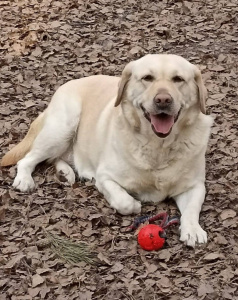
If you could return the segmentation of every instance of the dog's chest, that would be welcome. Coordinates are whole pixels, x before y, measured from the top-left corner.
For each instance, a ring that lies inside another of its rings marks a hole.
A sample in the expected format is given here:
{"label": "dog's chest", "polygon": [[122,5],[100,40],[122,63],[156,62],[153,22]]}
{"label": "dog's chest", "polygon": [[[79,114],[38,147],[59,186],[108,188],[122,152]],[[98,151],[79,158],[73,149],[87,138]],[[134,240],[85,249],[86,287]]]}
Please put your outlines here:
{"label": "dog's chest", "polygon": [[128,165],[124,174],[121,184],[128,190],[141,196],[142,200],[148,201],[150,200],[157,199],[157,201],[161,201],[166,197],[181,193],[189,187],[194,180],[194,172],[192,167],[191,169],[191,161],[195,159],[198,151],[190,148],[183,143],[178,143],[170,147],[155,149],[154,145],[148,144],[147,145],[134,147],[130,149],[131,157],[126,161],[130,161],[130,165]]}

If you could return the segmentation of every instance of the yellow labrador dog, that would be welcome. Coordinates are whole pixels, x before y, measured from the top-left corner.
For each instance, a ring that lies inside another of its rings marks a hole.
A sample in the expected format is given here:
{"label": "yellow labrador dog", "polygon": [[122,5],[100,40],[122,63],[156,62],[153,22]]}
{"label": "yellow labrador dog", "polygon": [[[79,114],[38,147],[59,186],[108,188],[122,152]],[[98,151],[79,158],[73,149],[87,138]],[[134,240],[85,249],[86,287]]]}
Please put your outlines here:
{"label": "yellow labrador dog", "polygon": [[[206,92],[199,69],[180,56],[163,54],[161,55],[148,55],[130,63],[126,66],[120,78],[100,75],[71,81],[62,86],[57,90],[48,107],[32,124],[29,131],[23,141],[5,155],[1,164],[5,166],[18,163],[17,175],[12,186],[23,192],[29,191],[34,188],[34,182],[31,175],[36,165],[45,160],[54,161],[57,172],[62,172],[70,184],[74,183],[75,179],[74,168],[80,177],[95,178],[98,190],[103,193],[110,205],[120,213],[124,215],[141,212],[141,202],[148,201],[160,202],[168,196],[174,198],[181,212],[181,235],[180,239],[190,246],[207,241],[207,233],[199,226],[199,215],[205,195],[205,153],[213,118],[205,114],[205,100]],[[139,201],[132,197],[136,194]]]}

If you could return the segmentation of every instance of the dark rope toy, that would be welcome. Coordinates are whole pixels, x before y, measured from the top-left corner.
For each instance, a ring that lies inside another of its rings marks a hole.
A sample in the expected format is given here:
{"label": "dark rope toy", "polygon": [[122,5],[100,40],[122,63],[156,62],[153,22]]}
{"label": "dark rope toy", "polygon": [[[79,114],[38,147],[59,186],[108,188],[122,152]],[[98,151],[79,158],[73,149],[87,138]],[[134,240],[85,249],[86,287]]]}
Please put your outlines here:
{"label": "dark rope toy", "polygon": [[165,212],[152,216],[141,216],[135,219],[132,225],[131,225],[124,230],[122,231],[126,232],[130,232],[137,229],[140,225],[148,221],[150,223],[155,222],[153,221],[161,220],[159,226],[163,229],[165,229],[170,226],[174,224],[179,224],[179,218],[177,217],[172,217],[170,218],[168,214]]}

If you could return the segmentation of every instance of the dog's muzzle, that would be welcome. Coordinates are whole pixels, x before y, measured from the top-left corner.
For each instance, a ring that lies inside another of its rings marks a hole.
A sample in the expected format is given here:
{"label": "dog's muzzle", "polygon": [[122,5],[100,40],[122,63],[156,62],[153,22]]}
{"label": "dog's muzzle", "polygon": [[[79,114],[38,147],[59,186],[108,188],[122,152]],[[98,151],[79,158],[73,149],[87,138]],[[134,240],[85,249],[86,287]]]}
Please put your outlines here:
{"label": "dog's muzzle", "polygon": [[145,108],[141,106],[144,116],[151,124],[152,129],[156,135],[162,138],[164,138],[168,136],[171,132],[173,126],[178,119],[179,116],[182,109],[182,106],[180,109],[178,113],[176,114],[166,113],[166,111],[170,111],[170,109],[168,110],[166,109],[156,110],[156,113],[151,113],[147,112]]}

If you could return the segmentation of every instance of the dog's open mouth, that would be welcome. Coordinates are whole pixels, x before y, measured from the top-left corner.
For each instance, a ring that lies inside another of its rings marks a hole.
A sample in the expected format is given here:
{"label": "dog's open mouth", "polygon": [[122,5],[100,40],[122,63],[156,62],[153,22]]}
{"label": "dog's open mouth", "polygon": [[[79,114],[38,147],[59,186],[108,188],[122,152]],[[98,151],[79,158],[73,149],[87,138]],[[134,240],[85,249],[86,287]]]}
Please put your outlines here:
{"label": "dog's open mouth", "polygon": [[161,113],[154,115],[146,111],[142,105],[141,107],[142,109],[145,117],[151,124],[151,126],[155,134],[160,137],[163,138],[167,137],[170,133],[174,124],[177,120],[180,113],[180,111],[175,115],[170,115],[165,113]]}

